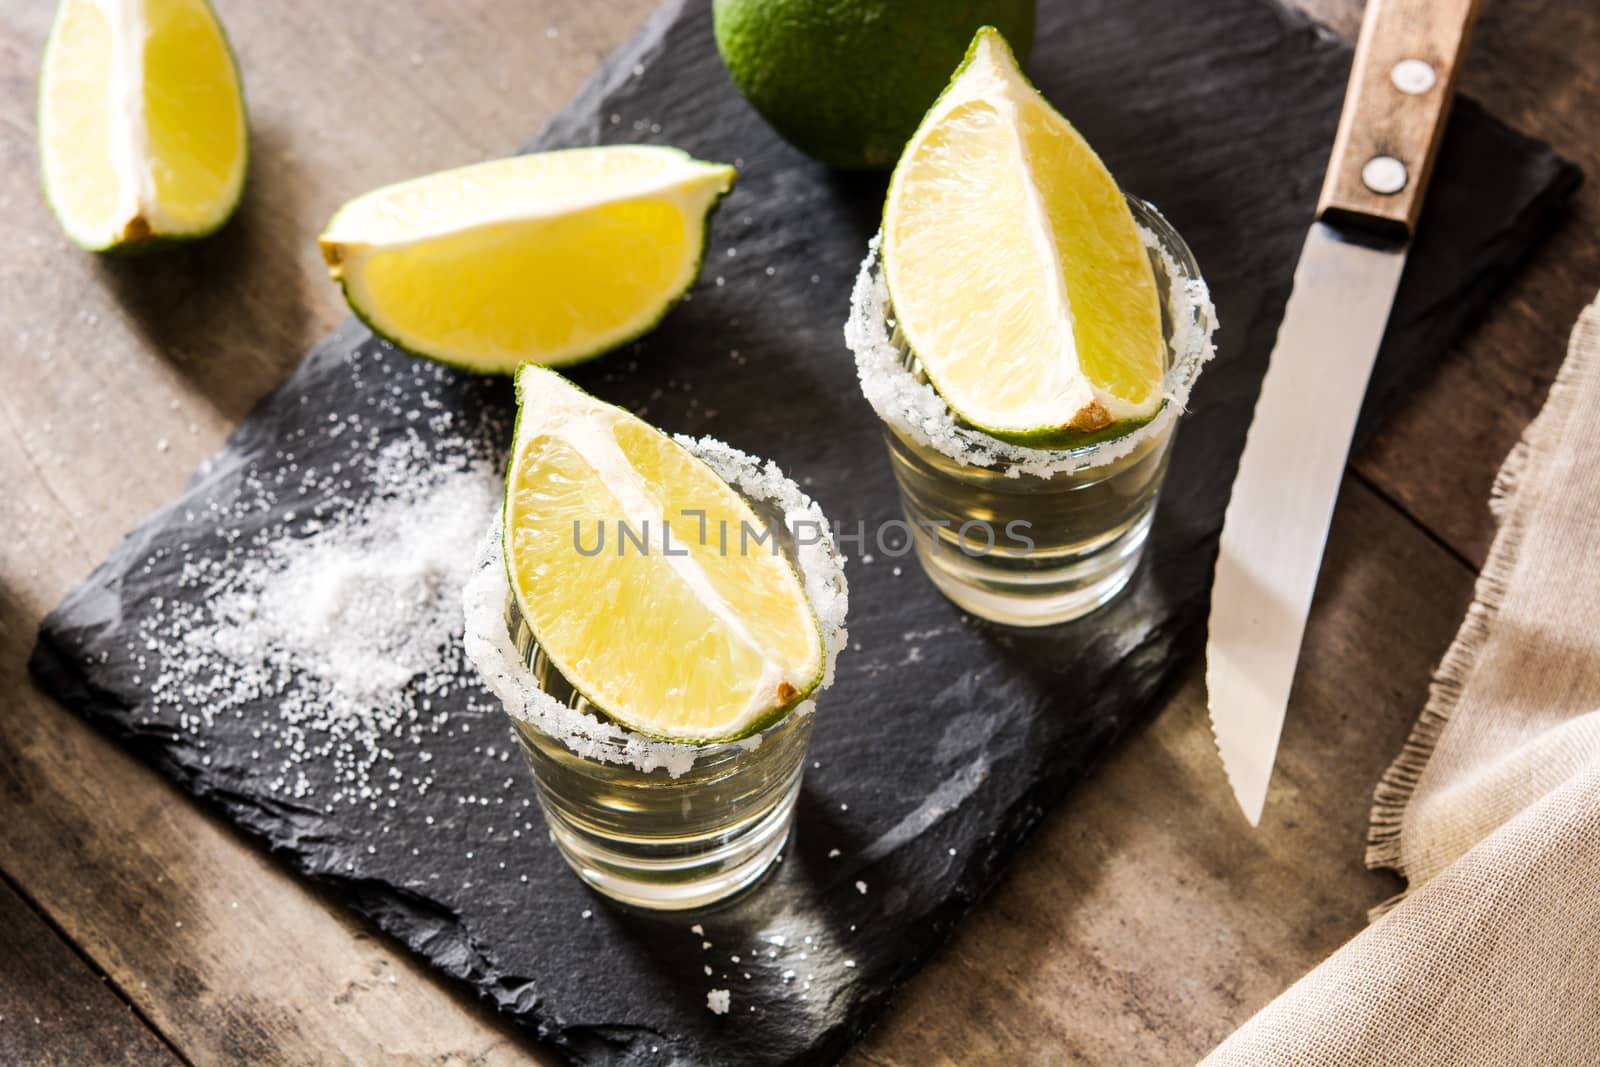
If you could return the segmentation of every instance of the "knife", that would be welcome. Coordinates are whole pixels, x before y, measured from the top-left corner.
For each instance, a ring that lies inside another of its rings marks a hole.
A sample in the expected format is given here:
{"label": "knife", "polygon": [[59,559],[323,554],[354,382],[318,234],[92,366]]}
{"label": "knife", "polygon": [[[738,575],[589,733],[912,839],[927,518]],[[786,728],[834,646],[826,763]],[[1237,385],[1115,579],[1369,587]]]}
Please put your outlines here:
{"label": "knife", "polygon": [[1478,0],[1368,0],[1315,222],[1306,237],[1225,515],[1212,591],[1206,678],[1213,735],[1238,802],[1252,825],[1259,825],[1330,521],[1366,385],[1384,332],[1452,97],[1459,64],[1477,14]]}

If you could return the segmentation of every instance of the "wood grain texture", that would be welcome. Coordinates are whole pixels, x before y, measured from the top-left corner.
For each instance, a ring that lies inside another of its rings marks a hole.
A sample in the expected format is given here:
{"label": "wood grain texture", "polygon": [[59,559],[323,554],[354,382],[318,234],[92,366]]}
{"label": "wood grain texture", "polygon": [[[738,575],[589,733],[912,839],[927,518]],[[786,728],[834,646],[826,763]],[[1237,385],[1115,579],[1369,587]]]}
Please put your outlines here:
{"label": "wood grain texture", "polygon": [[857,1065],[1186,1063],[1195,1061],[1288,984],[1365,926],[1367,909],[1398,891],[1398,880],[1363,867],[1368,790],[1401,745],[1425,699],[1428,677],[1470,599],[1473,575],[1352,478],[1345,480],[1263,822],[1253,833],[1234,803],[1210,733],[1200,664],[1151,726],[1132,738],[1051,815],[1017,866],[957,933],[940,957],[902,993],[900,1003],[846,1062]]}
{"label": "wood grain texture", "polygon": [[34,688],[23,666],[39,618],[140,518],[169,499],[255,401],[282,380],[307,348],[347,314],[321,263],[313,237],[341,201],[370,187],[432,169],[504,154],[565,103],[603,57],[632,33],[652,5],[638,2],[510,4],[480,0],[442,5],[216,3],[238,51],[254,128],[252,172],[240,213],[216,238],[169,255],[114,262],[79,253],[65,241],[38,194],[33,143],[34,81],[53,3],[12,0],[0,6],[0,203],[11,231],[0,263],[0,361],[7,383],[0,396],[0,673],[7,702],[0,729],[0,866],[189,1058],[201,1062],[527,1062],[536,1056],[413,961],[313,892]]}
{"label": "wood grain texture", "polygon": [[[7,597],[0,632],[0,689],[15,695],[0,723],[0,807],[0,869],[4,869],[187,1058],[217,1063],[350,1061],[523,1062],[529,1054],[487,1014],[438,983],[427,967],[371,934],[358,920],[297,881],[235,832],[203,812],[143,765],[33,690],[21,657],[28,638],[13,621],[28,616]],[[0,468],[8,483],[15,470]]]}
{"label": "wood grain texture", "polygon": [[[0,682],[12,696],[0,721],[0,865],[192,1060],[324,1061],[336,1057],[439,1061],[514,1060],[530,1055],[423,971],[368,934],[59,707],[40,699],[20,667],[39,617],[147,512],[170,498],[236,422],[344,312],[310,238],[343,199],[379,183],[504,152],[536,128],[647,15],[650,0],[400,4],[216,1],[239,51],[254,128],[254,169],[241,214],[218,238],[170,257],[107,264],[68,247],[36,194],[32,140],[33,80],[51,3],[9,0],[0,5],[0,197],[11,251],[0,260],[0,485]],[[860,1063],[1156,1061],[1190,1060],[1351,932],[1394,883],[1360,869],[1366,788],[1405,737],[1430,666],[1459,622],[1471,575],[1360,487],[1346,489],[1299,679],[1307,711],[1290,715],[1264,832],[1251,836],[1235,816],[1207,733],[1202,695],[1193,682],[1054,816],[1015,871],[860,1051]],[[1357,459],[1359,474],[1457,554],[1480,561],[1493,532],[1485,501],[1495,469],[1543,398],[1572,320],[1600,281],[1600,190],[1581,191],[1575,217]],[[1600,9],[1563,0],[1487,5],[1460,86],[1507,120],[1600,172],[1600,71],[1592,62]],[[1302,5],[1353,35],[1360,0],[1308,0]]]}
{"label": "wood grain texture", "polygon": [[[1479,0],[1369,0],[1359,34],[1348,89],[1318,206],[1318,215],[1333,223],[1407,236],[1415,229],[1478,8]],[[1373,190],[1363,173],[1370,161],[1380,158],[1396,160],[1404,167],[1401,185],[1393,193]],[[1415,86],[1419,91],[1403,91],[1393,76],[1402,62],[1419,65],[1433,83]]]}
{"label": "wood grain texture", "polygon": [[167,1046],[10,888],[0,883],[0,984],[0,1062],[8,1064],[121,1064],[161,1065],[179,1063]]}
{"label": "wood grain texture", "polygon": [[26,638],[8,622],[24,615],[7,602],[0,687],[15,696],[0,721],[0,806],[0,865],[188,1059],[208,1063],[371,1061],[393,1057],[404,1061],[496,1063],[522,1062],[530,1054],[481,1010],[441,985],[425,966],[371,934],[356,918],[309,890],[233,831],[202,812],[164,780],[33,690],[21,658]]}
{"label": "wood grain texture", "polygon": [[[1590,176],[1572,200],[1570,216],[1484,312],[1480,324],[1408,395],[1354,459],[1355,470],[1455,552],[1480,567],[1495,529],[1486,503],[1496,470],[1539,407],[1562,359],[1571,327],[1600,286],[1600,105],[1600,67],[1592,59],[1600,38],[1600,5],[1557,0],[1485,4],[1457,86],[1521,131],[1546,139]],[[1358,0],[1304,0],[1303,7],[1348,34],[1361,17]]]}

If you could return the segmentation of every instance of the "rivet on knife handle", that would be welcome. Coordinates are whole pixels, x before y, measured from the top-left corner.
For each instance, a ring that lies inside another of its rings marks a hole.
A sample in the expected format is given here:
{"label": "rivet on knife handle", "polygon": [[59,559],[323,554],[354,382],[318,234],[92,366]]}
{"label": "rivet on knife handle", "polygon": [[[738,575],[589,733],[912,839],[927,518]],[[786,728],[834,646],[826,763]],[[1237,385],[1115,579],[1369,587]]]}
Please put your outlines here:
{"label": "rivet on knife handle", "polygon": [[1414,231],[1452,97],[1460,62],[1477,15],[1479,0],[1368,0],[1330,163],[1317,210],[1318,217],[1338,227],[1363,229],[1399,239],[1408,238]]}

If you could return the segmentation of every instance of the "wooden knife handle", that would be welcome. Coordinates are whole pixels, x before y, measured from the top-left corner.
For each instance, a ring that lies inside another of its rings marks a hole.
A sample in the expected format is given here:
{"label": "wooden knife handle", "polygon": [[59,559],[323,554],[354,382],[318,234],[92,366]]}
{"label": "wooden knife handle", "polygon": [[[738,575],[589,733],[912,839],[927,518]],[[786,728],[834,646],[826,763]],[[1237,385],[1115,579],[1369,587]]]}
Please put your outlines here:
{"label": "wooden knife handle", "polygon": [[1370,230],[1388,236],[1408,238],[1414,230],[1480,0],[1367,0],[1346,97],[1317,211],[1318,217],[1336,226]]}

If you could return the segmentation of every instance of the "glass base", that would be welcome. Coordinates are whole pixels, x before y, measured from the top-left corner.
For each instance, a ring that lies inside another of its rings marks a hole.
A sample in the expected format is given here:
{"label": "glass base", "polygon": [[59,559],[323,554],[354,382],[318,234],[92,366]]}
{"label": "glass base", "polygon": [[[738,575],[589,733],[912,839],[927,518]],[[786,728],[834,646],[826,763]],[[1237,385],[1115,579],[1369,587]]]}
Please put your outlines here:
{"label": "glass base", "polygon": [[931,581],[947,598],[971,614],[994,622],[1017,627],[1044,627],[1085,616],[1110,601],[1125,587],[1136,570],[1151,527],[1153,512],[1148,509],[1132,524],[1091,553],[1074,557],[1071,562],[1057,567],[1041,566],[1036,560],[968,555],[946,543],[937,543],[927,527],[913,524],[913,540],[920,562]]}
{"label": "glass base", "polygon": [[632,838],[584,827],[541,795],[541,803],[552,835],[564,858],[581,879],[602,894],[621,903],[654,910],[691,910],[722,903],[757,884],[773,865],[789,836],[800,783],[798,775],[789,790],[769,810],[712,834],[690,839]]}

